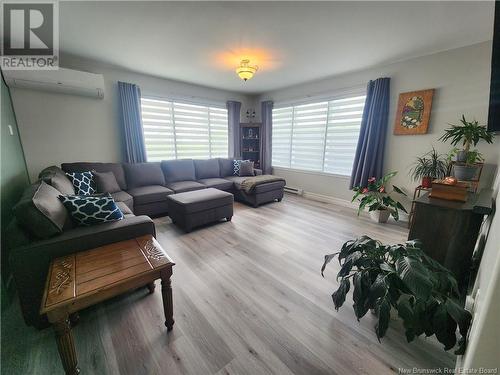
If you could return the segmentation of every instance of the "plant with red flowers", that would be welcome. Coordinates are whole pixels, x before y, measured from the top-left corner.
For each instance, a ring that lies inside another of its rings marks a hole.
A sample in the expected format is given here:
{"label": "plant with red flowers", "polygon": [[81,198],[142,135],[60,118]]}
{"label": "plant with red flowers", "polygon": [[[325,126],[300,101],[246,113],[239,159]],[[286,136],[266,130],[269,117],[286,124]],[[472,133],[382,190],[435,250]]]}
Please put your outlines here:
{"label": "plant with red flowers", "polygon": [[393,191],[399,194],[406,196],[406,194],[399,188],[393,185],[393,190],[392,192],[387,191],[386,185],[397,173],[396,171],[387,174],[378,180],[374,177],[369,177],[367,187],[354,187],[353,189],[355,193],[352,199],[353,203],[357,198],[359,202],[358,215],[368,206],[369,212],[380,211],[384,211],[391,215],[396,221],[399,220],[399,209],[407,213],[407,212],[403,205],[398,201],[394,200],[390,195]]}

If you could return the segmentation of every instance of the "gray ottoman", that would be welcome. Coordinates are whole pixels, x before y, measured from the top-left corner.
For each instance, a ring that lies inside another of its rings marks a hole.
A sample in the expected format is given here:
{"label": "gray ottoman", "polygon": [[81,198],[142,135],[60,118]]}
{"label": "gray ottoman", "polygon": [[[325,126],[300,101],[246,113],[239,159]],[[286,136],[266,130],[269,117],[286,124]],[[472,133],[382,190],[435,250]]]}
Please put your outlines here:
{"label": "gray ottoman", "polygon": [[198,190],[169,195],[167,198],[168,214],[174,223],[182,228],[188,233],[195,227],[218,221],[224,218],[230,221],[233,214],[233,194],[212,188]]}

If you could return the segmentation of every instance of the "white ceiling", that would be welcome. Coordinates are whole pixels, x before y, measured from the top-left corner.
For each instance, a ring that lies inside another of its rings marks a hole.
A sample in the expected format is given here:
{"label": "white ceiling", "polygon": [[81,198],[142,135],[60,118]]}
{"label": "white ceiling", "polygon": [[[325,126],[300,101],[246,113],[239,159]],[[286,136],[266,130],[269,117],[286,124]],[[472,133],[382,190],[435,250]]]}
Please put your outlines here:
{"label": "white ceiling", "polygon": [[[492,39],[494,2],[259,2],[116,2],[60,2],[60,47],[62,52],[98,60],[141,73],[250,94],[255,94],[368,67],[472,44]],[[234,70],[240,59],[248,56],[260,68],[253,79],[245,83],[236,76]]]}

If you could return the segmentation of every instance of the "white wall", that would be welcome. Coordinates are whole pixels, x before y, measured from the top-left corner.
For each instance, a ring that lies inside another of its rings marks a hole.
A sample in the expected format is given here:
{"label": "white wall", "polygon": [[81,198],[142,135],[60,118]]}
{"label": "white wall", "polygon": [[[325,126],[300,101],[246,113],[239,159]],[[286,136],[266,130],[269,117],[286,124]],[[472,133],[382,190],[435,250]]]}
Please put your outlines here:
{"label": "white wall", "polygon": [[[500,171],[498,171],[495,185],[496,207],[497,212],[493,218],[489,231],[489,236],[484,251],[473,292],[476,299],[474,304],[473,319],[468,347],[466,353],[459,366],[466,368],[497,368],[500,364],[498,342],[500,335]],[[500,165],[500,156],[497,163]]]}
{"label": "white wall", "polygon": [[[391,89],[390,109],[384,166],[386,171],[399,171],[393,182],[397,185],[405,188],[411,195],[416,184],[409,179],[408,172],[415,157],[427,151],[433,145],[441,152],[448,152],[451,146],[437,140],[449,123],[457,123],[462,113],[468,118],[475,118],[482,123],[486,123],[488,111],[491,58],[491,41],[479,44],[365,70],[271,92],[262,95],[259,100],[273,100],[276,104],[317,96],[359,85],[365,85],[369,80],[385,76],[391,78]],[[400,93],[429,88],[436,88],[433,102],[428,135],[396,136],[392,134],[398,97]],[[288,185],[301,188],[311,192],[349,200],[351,193],[348,189],[348,178],[291,171],[276,168],[274,173],[286,178]],[[487,163],[496,164],[500,151],[498,136],[494,145],[480,144],[479,148],[486,158]],[[494,167],[490,166],[485,170],[482,180],[484,185],[491,186],[494,174]]]}
{"label": "white wall", "polygon": [[138,84],[143,94],[184,100],[210,102],[224,104],[228,100],[237,100],[242,102],[242,113],[243,117],[247,107],[253,107],[255,98],[226,91],[148,76],[119,69],[103,64],[70,56],[61,56],[61,67],[103,74],[105,81],[105,96],[103,100],[77,96],[22,89],[11,89],[12,97],[30,178],[35,179],[41,170],[50,165],[58,165],[63,162],[84,161],[102,161],[115,162],[123,160],[117,85],[117,80]]}

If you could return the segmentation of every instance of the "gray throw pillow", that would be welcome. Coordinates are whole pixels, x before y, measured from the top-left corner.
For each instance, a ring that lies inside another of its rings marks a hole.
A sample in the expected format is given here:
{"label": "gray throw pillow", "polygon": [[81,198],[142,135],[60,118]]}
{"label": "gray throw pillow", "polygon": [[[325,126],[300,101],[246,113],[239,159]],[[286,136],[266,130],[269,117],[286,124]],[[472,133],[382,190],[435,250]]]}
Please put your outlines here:
{"label": "gray throw pillow", "polygon": [[210,159],[206,160],[194,160],[195,171],[196,173],[196,177],[198,180],[210,178],[216,178],[220,177],[220,172],[219,161],[216,159]]}
{"label": "gray throw pillow", "polygon": [[144,186],[156,185],[165,186],[165,178],[161,167],[159,162],[147,162],[143,163],[123,164],[127,180],[128,189]]}
{"label": "gray throw pillow", "polygon": [[100,172],[92,171],[98,194],[99,193],[113,193],[121,191],[121,189],[113,172]]}
{"label": "gray throw pillow", "polygon": [[31,185],[25,190],[20,200],[13,208],[15,217],[21,226],[26,229],[29,233],[38,238],[45,239],[61,233],[69,221],[67,210],[58,198],[61,194],[58,190],[43,181],[39,181]]}
{"label": "gray throw pillow", "polygon": [[38,177],[42,180],[56,189],[61,193],[65,195],[75,195],[75,190],[72,181],[68,178],[63,170],[56,166],[50,166],[41,171]]}
{"label": "gray throw pillow", "polygon": [[254,163],[250,161],[241,161],[239,164],[240,168],[239,169],[239,176],[253,176],[254,174],[253,169]]}
{"label": "gray throw pillow", "polygon": [[234,159],[226,158],[220,158],[218,159],[219,163],[220,175],[221,177],[230,176],[234,175],[233,162]]}

